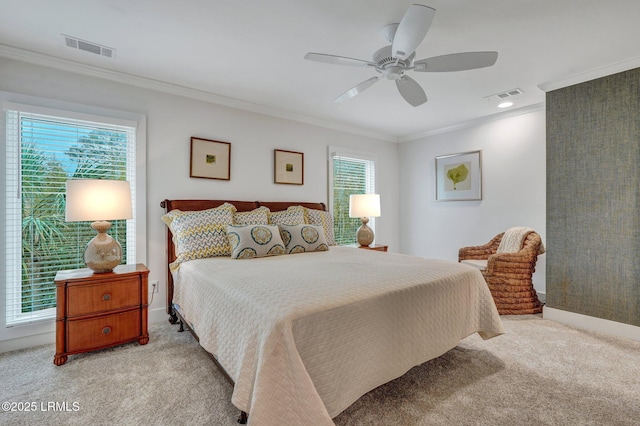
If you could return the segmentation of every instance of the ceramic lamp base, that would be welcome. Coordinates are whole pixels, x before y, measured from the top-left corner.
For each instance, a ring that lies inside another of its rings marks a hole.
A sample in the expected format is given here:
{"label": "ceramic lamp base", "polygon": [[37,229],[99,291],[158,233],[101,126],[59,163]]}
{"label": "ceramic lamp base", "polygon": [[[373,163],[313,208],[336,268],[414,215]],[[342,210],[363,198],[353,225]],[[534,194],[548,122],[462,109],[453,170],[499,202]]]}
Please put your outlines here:
{"label": "ceramic lamp base", "polygon": [[365,217],[361,218],[362,224],[358,229],[356,233],[356,240],[360,246],[369,246],[374,240],[374,233],[372,229],[368,225],[369,219]]}
{"label": "ceramic lamp base", "polygon": [[91,227],[99,233],[87,244],[84,255],[84,260],[87,267],[97,273],[102,273],[111,272],[115,267],[121,263],[122,257],[122,249],[120,243],[106,233],[111,226],[111,223],[106,221],[98,221],[92,223]]}

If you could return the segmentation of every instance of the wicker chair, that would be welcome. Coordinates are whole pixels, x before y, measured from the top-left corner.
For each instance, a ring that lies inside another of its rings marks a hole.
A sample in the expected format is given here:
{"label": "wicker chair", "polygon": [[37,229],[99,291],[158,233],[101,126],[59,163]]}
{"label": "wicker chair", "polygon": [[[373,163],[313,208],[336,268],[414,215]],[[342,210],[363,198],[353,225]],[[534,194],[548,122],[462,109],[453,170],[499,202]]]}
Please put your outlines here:
{"label": "wicker chair", "polygon": [[499,313],[503,315],[510,314],[536,314],[542,312],[542,306],[533,287],[532,278],[538,255],[545,252],[540,235],[532,231],[525,236],[520,251],[505,253],[497,253],[504,233],[499,234],[488,243],[482,246],[464,247],[459,250],[459,262],[470,264],[480,269],[490,290]]}

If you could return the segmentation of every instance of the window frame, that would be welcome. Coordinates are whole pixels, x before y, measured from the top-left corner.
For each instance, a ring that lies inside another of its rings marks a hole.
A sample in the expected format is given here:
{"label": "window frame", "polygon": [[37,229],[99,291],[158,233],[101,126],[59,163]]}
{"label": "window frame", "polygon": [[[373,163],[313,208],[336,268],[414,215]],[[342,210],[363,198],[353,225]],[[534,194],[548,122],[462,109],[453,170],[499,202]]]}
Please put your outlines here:
{"label": "window frame", "polygon": [[[334,214],[334,157],[338,156],[371,162],[373,165],[373,187],[371,193],[376,193],[378,186],[377,159],[373,153],[354,149],[332,146],[328,146],[328,198],[329,202],[328,208],[332,215]],[[371,217],[368,225],[375,231],[375,218]],[[354,234],[353,243],[345,245],[355,245],[356,243],[355,235]],[[335,239],[338,239],[337,234]]]}
{"label": "window frame", "polygon": [[[1,150],[0,161],[6,165],[7,110],[11,110],[60,117],[64,119],[71,119],[105,123],[135,127],[135,163],[133,167],[135,171],[135,186],[131,188],[135,194],[134,215],[135,239],[135,261],[146,263],[147,240],[146,231],[146,115],[107,109],[86,105],[76,104],[0,91],[0,104],[2,108],[2,118],[0,122],[0,132],[5,143],[5,148]],[[24,323],[7,324],[7,287],[10,283],[6,282],[0,286],[0,341],[20,338],[55,331],[55,315],[39,319],[35,318]],[[0,253],[6,264],[7,258],[8,230],[5,225],[3,232],[0,236]],[[1,174],[0,181],[3,189],[2,200],[7,201],[7,172]],[[3,206],[0,213],[6,225],[7,222],[7,206]],[[20,275],[20,268],[17,268],[17,274]]]}

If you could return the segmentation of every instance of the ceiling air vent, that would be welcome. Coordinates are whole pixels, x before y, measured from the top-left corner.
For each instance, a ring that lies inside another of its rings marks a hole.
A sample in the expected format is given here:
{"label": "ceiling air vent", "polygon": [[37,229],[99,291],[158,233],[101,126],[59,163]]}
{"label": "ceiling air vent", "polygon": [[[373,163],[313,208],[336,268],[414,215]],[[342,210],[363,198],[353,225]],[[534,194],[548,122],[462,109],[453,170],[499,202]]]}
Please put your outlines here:
{"label": "ceiling air vent", "polygon": [[65,43],[68,47],[88,52],[110,58],[112,58],[115,56],[115,49],[105,46],[90,42],[66,35],[62,34],[65,39]]}
{"label": "ceiling air vent", "polygon": [[502,99],[503,99],[521,94],[524,93],[519,89],[514,89],[504,92],[500,93],[495,96],[497,96]]}
{"label": "ceiling air vent", "polygon": [[510,100],[512,97],[520,95],[524,93],[521,89],[515,88],[517,89],[513,89],[488,96],[483,99],[485,99],[489,102],[498,102],[506,100]]}
{"label": "ceiling air vent", "polygon": [[514,89],[502,92],[489,96],[488,96],[484,99],[488,99],[495,98],[499,100],[507,99],[508,98],[522,94],[524,92],[520,89],[516,88],[517,89]]}

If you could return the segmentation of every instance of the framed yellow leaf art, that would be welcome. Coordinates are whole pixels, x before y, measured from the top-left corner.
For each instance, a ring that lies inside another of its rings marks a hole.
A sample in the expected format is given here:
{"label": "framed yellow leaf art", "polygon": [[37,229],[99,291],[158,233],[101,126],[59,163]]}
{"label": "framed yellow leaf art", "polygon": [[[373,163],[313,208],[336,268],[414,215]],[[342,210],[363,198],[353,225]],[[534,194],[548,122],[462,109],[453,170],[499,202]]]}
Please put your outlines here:
{"label": "framed yellow leaf art", "polygon": [[441,201],[461,201],[482,200],[481,163],[481,151],[471,151],[468,152],[438,156],[436,158],[436,200]]}

